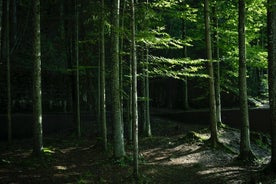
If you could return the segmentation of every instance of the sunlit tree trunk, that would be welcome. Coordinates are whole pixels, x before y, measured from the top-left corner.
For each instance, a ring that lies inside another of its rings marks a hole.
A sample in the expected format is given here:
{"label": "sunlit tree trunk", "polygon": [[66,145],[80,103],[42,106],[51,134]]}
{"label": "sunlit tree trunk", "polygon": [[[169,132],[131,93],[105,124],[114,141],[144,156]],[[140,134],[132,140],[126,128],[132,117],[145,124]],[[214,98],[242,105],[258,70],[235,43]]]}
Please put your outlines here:
{"label": "sunlit tree trunk", "polygon": [[104,20],[105,21],[104,17],[105,15],[105,10],[104,12],[105,5],[104,0],[102,0],[101,3],[101,9],[102,7],[101,14],[101,41],[100,45],[101,47],[100,52],[101,50],[100,57],[101,58],[100,61],[101,61],[100,66],[100,115],[101,129],[102,145],[105,152],[107,149],[107,137],[106,118],[106,101],[105,82],[105,30],[104,28],[105,24]]}
{"label": "sunlit tree trunk", "polygon": [[252,155],[251,147],[250,142],[250,133],[249,124],[248,105],[247,92],[246,71],[246,54],[245,35],[246,37],[245,28],[245,0],[239,0],[239,23],[238,27],[239,41],[239,90],[241,118],[241,129],[240,150],[240,155],[239,157],[243,160],[249,160]]}
{"label": "sunlit tree trunk", "polygon": [[208,64],[209,80],[209,105],[210,111],[211,131],[211,138],[210,138],[212,146],[215,147],[216,147],[218,141],[217,128],[216,109],[215,97],[214,78],[213,66],[212,59],[211,39],[210,30],[210,21],[209,8],[209,4],[208,0],[205,0],[204,6],[205,24],[205,28],[206,48]]}
{"label": "sunlit tree trunk", "polygon": [[119,16],[120,0],[114,0],[112,6],[113,4],[112,11],[112,16],[111,45],[111,58],[112,62],[111,77],[112,78],[111,85],[111,93],[112,99],[111,97],[112,109],[112,119],[114,131],[113,136],[114,134],[114,155],[116,158],[120,158],[124,156],[125,156],[124,140],[123,125],[121,117],[121,109],[120,88],[119,55]]}
{"label": "sunlit tree trunk", "polygon": [[32,44],[33,51],[32,49],[33,63],[33,117],[34,115],[33,129],[34,137],[33,152],[35,156],[40,157],[42,152],[43,145],[42,140],[42,101],[41,80],[41,55],[40,34],[40,0],[32,0],[32,40]]}
{"label": "sunlit tree trunk", "polygon": [[137,83],[137,68],[136,49],[136,43],[135,36],[136,32],[135,15],[135,7],[134,0],[131,0],[131,7],[132,11],[131,22],[132,27],[131,32],[131,42],[132,62],[132,100],[132,110],[133,134],[133,152],[134,168],[133,173],[135,178],[138,178],[138,173],[139,175],[138,168],[138,112]]}
{"label": "sunlit tree trunk", "polygon": [[216,11],[217,5],[215,4],[213,8],[213,18],[214,16],[213,22],[214,20],[213,25],[214,23],[216,30],[215,28],[214,35],[214,54],[215,58],[217,61],[215,64],[215,83],[216,107],[216,115],[217,121],[218,123],[222,123],[221,116],[221,107],[220,84],[220,63],[219,59],[220,57],[219,46],[219,42],[218,25],[218,16]]}
{"label": "sunlit tree trunk", "polygon": [[267,22],[268,28],[268,58],[268,63],[269,75],[268,79],[269,83],[269,94],[270,114],[271,124],[272,132],[271,130],[272,143],[271,154],[272,152],[271,159],[271,165],[274,171],[276,171],[276,0],[268,0],[268,15],[267,13],[268,19],[268,24]]}

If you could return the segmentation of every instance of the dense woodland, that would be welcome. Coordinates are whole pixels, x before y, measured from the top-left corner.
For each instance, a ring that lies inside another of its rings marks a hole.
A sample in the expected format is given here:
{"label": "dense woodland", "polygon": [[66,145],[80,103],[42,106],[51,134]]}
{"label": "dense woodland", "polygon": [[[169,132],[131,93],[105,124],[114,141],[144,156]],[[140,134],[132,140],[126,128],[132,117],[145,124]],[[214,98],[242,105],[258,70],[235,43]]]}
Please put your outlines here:
{"label": "dense woodland", "polygon": [[[95,147],[107,157],[112,157],[110,164],[117,164],[130,159],[134,181],[145,183],[156,183],[150,180],[146,181],[139,179],[144,176],[138,165],[143,162],[139,149],[143,145],[145,137],[154,138],[153,129],[157,129],[158,122],[153,123],[152,111],[187,111],[208,110],[209,116],[204,120],[207,125],[209,138],[203,142],[213,150],[227,147],[221,140],[221,130],[228,122],[222,122],[222,109],[238,108],[240,113],[239,140],[239,149],[235,158],[247,166],[256,163],[258,159],[251,146],[251,140],[249,112],[250,107],[265,107],[269,109],[271,132],[265,132],[269,140],[269,161],[258,168],[261,173],[271,173],[273,178],[276,167],[276,0],[203,0],[114,0],[110,1],[102,0],[0,0],[1,35],[0,88],[0,112],[4,117],[1,123],[1,145],[8,145],[1,152],[7,149],[13,151],[18,140],[17,129],[33,133],[19,139],[32,138],[32,157],[39,158],[38,164],[47,160],[49,151],[44,145],[44,130],[46,126],[43,116],[51,114],[70,117],[71,124],[62,128],[66,133],[74,136],[74,140],[91,139],[95,142]],[[14,122],[14,116],[19,114],[24,115],[32,114],[31,128]],[[9,162],[2,154],[0,166],[8,166]],[[84,114],[90,116],[89,123],[84,125]],[[102,181],[88,181],[83,183],[106,183]]]}

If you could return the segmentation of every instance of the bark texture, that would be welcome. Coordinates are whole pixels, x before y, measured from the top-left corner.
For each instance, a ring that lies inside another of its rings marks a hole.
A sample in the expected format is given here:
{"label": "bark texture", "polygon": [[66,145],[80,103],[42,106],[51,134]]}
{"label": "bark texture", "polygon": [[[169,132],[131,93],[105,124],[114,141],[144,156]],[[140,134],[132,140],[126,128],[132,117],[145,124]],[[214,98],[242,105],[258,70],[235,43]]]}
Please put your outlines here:
{"label": "bark texture", "polygon": [[252,154],[250,142],[249,118],[248,111],[247,89],[246,72],[246,54],[245,35],[246,37],[245,28],[245,0],[239,0],[239,23],[238,27],[239,41],[239,90],[241,118],[241,123],[242,121],[241,127],[240,158],[243,160],[247,160]]}
{"label": "bark texture", "polygon": [[119,14],[120,0],[114,0],[112,5],[112,28],[111,33],[112,41],[111,39],[112,65],[112,69],[111,73],[112,81],[111,91],[112,99],[111,97],[112,109],[112,117],[114,132],[113,131],[114,139],[114,155],[116,158],[120,158],[124,156],[125,156],[124,140],[123,123],[121,117],[121,113],[120,84],[119,63]]}
{"label": "bark texture", "polygon": [[42,99],[41,94],[42,96],[41,85],[41,52],[40,31],[40,0],[32,0],[32,26],[33,36],[32,34],[33,42],[32,40],[33,48],[33,53],[32,51],[33,59],[33,115],[34,119],[33,126],[34,141],[33,150],[34,155],[40,157],[42,152],[43,145],[42,138],[43,133],[42,132]]}
{"label": "bark texture", "polygon": [[218,141],[217,128],[216,108],[215,96],[214,77],[214,72],[212,60],[212,56],[211,39],[210,28],[209,1],[207,0],[205,0],[204,3],[205,26],[205,30],[206,48],[208,64],[209,82],[209,106],[210,112],[211,132],[211,138],[210,138],[212,146],[215,147],[216,147]]}

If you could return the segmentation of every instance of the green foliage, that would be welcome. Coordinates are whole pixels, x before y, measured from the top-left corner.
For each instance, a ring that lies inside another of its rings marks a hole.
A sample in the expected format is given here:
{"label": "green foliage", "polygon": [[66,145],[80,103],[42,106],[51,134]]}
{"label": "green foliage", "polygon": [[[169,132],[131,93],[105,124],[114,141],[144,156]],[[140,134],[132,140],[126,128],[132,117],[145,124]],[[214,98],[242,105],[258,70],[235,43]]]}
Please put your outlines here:
{"label": "green foliage", "polygon": [[206,61],[201,59],[196,60],[192,60],[188,58],[175,59],[171,59],[162,57],[153,56],[149,56],[149,73],[151,77],[165,77],[177,79],[181,80],[185,80],[186,77],[202,77],[207,79],[208,75],[201,71],[204,69],[203,65]]}

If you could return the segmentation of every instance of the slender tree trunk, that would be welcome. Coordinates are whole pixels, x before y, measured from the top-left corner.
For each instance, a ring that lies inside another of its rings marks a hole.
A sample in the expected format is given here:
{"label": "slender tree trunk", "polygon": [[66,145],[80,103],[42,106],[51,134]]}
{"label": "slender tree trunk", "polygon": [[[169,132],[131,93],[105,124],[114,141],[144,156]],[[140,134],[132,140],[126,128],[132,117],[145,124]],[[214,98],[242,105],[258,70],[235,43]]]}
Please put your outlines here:
{"label": "slender tree trunk", "polygon": [[6,76],[7,94],[7,116],[8,134],[8,143],[11,144],[12,140],[12,129],[11,104],[11,94],[10,69],[10,15],[10,0],[6,0],[6,1],[4,4],[5,8],[4,11],[5,15],[4,18],[5,18],[4,22],[5,26],[4,25],[5,37],[5,42],[4,40],[5,45],[4,49],[5,55],[4,53],[6,64]]}
{"label": "slender tree trunk", "polygon": [[239,23],[238,27],[239,41],[239,90],[241,118],[242,126],[241,124],[241,129],[240,150],[240,158],[243,160],[248,160],[252,154],[250,142],[250,135],[249,122],[248,107],[247,92],[246,71],[246,55],[245,34],[246,36],[245,29],[245,0],[239,0]]}
{"label": "slender tree trunk", "polygon": [[32,53],[33,57],[33,108],[34,124],[33,122],[34,139],[33,152],[35,156],[40,157],[42,152],[43,145],[42,140],[42,100],[41,93],[42,95],[41,88],[41,55],[40,34],[40,0],[32,0],[32,32],[33,33],[32,38],[33,49]]}
{"label": "slender tree trunk", "polygon": [[136,32],[135,15],[135,9],[134,0],[131,0],[131,7],[132,11],[131,22],[132,25],[131,36],[132,64],[132,88],[133,86],[132,95],[132,112],[133,116],[132,120],[133,124],[133,155],[134,165],[134,169],[133,173],[135,178],[138,178],[139,173],[138,168],[138,112],[137,83],[137,68],[136,49],[136,45],[135,36]]}
{"label": "slender tree trunk", "polygon": [[104,0],[102,0],[101,3],[102,7],[101,14],[101,48],[100,59],[101,57],[100,70],[100,92],[101,90],[100,99],[100,120],[102,128],[101,127],[102,144],[104,151],[107,151],[107,137],[106,118],[106,103],[105,80],[105,30],[104,28],[105,24],[104,20],[105,10],[104,12],[105,5]]}
{"label": "slender tree trunk", "polygon": [[[188,95],[188,78],[189,77],[185,76],[184,83],[184,109],[186,110],[190,108],[189,106]],[[184,19],[182,22],[182,38],[183,40],[186,39],[187,35],[186,34],[187,30],[185,29],[187,29],[186,22]],[[187,51],[187,47],[185,44],[183,47],[183,54],[184,58],[187,58],[188,56]]]}
{"label": "slender tree trunk", "polygon": [[218,26],[218,16],[216,11],[216,7],[217,5],[215,4],[213,9],[214,23],[214,24],[216,28],[214,32],[214,46],[215,44],[214,54],[217,61],[216,63],[215,70],[215,83],[216,107],[216,115],[217,121],[218,123],[222,123],[221,116],[221,107],[220,84],[220,62],[219,60],[220,56],[219,43]]}
{"label": "slender tree trunk", "polygon": [[78,0],[76,0],[74,1],[75,15],[75,36],[74,40],[75,46],[74,44],[75,67],[76,71],[75,72],[75,81],[76,79],[75,85],[76,83],[75,90],[75,111],[75,115],[77,135],[79,139],[81,136],[81,131],[80,112],[80,92],[79,85],[80,87],[79,78],[79,48],[78,44],[79,40],[79,31],[78,10]]}
{"label": "slender tree trunk", "polygon": [[120,0],[114,0],[113,2],[112,13],[112,27],[111,34],[112,38],[111,43],[112,73],[112,83],[111,92],[112,100],[111,98],[112,108],[112,120],[114,124],[114,155],[116,158],[120,158],[124,156],[125,156],[124,140],[123,125],[121,117],[121,113],[120,86],[119,63],[119,31],[118,33],[119,27],[119,14]]}
{"label": "slender tree trunk", "polygon": [[269,94],[270,114],[271,124],[272,132],[271,130],[272,143],[271,154],[272,152],[271,159],[271,163],[270,163],[274,171],[276,171],[276,79],[276,28],[276,0],[268,0],[268,10],[267,8],[268,15],[267,13],[268,19],[268,24],[267,22],[268,28],[267,36],[268,38],[268,63],[269,75],[268,79],[269,83]]}
{"label": "slender tree trunk", "polygon": [[[120,34],[120,50],[119,61],[120,61],[119,65],[120,81],[120,87],[121,91],[120,92],[121,108],[121,118],[124,126],[124,98],[123,91],[124,87],[123,82],[124,84],[123,77],[124,68],[123,65],[123,56],[124,42],[124,38],[123,34]],[[126,6],[126,0],[123,0],[122,14],[121,19],[121,28],[123,31],[124,27],[124,23],[125,17],[124,17]]]}
{"label": "slender tree trunk", "polygon": [[212,146],[215,147],[216,147],[218,141],[217,128],[216,109],[215,97],[214,78],[213,66],[212,59],[211,39],[210,30],[210,21],[209,8],[209,4],[208,0],[205,0],[204,8],[205,22],[205,28],[206,48],[208,64],[209,80],[209,105],[210,111],[211,131],[211,138],[210,138]]}
{"label": "slender tree trunk", "polygon": [[17,38],[17,0],[12,0],[11,3],[11,15],[10,13],[12,25],[11,28],[11,39],[10,39],[12,42],[13,47],[15,47],[16,42]]}
{"label": "slender tree trunk", "polygon": [[[128,113],[128,120],[129,118],[128,127],[128,141],[130,141],[130,143],[133,139],[133,131],[131,130],[133,130],[132,126],[133,128],[133,124],[132,122],[133,119],[132,106],[133,108],[132,103],[133,103],[132,100],[133,97],[132,96],[133,87],[132,84],[132,67],[133,63],[131,61],[129,64],[129,75],[130,73],[129,82],[129,95],[128,110],[129,108]],[[131,52],[130,55],[130,61],[134,60],[131,58],[133,57]]]}
{"label": "slender tree trunk", "polygon": [[148,69],[149,61],[148,57],[149,55],[149,50],[150,49],[146,48],[146,60],[145,77],[145,85],[146,101],[146,136],[150,137],[151,136],[152,136],[151,126],[150,115],[150,101],[149,80],[149,72],[148,74],[149,67]]}

